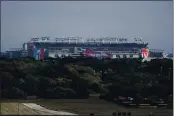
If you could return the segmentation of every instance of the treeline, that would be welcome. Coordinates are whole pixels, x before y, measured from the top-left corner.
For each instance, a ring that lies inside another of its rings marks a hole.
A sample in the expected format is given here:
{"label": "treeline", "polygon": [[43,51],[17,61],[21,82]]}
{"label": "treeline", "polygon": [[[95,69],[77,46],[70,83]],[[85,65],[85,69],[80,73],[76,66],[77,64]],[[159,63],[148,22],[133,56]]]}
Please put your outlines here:
{"label": "treeline", "polygon": [[115,59],[113,60],[109,59],[101,60],[90,58],[79,58],[75,59],[71,58],[58,59],[54,60],[53,59],[49,59],[45,61],[37,61],[30,59],[24,58],[26,59],[0,59],[0,71],[1,93],[1,98],[24,98],[27,96],[35,95],[41,98],[72,98],[76,99],[81,98],[88,98],[90,93],[100,93],[102,98],[108,99],[112,99],[118,96],[126,96],[137,98],[135,99],[140,100],[145,97],[155,96],[161,98],[165,99],[169,95],[173,93],[173,60],[165,59],[161,59],[153,60],[149,62],[142,62],[141,59]]}

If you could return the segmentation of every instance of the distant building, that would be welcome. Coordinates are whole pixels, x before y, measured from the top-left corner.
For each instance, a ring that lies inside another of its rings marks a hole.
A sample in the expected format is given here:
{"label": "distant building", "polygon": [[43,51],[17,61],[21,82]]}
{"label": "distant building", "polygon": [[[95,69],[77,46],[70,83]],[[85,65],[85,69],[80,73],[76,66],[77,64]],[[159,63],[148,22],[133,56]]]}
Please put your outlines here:
{"label": "distant building", "polygon": [[24,50],[21,51],[21,56],[19,57],[28,57],[28,51]]}
{"label": "distant building", "polygon": [[9,54],[9,58],[20,58],[21,56],[21,51],[7,51],[7,54]]}
{"label": "distant building", "polygon": [[10,54],[6,52],[1,52],[0,55],[1,58],[10,58]]}
{"label": "distant building", "polygon": [[8,51],[6,51],[6,55],[7,53],[8,55],[7,54],[8,58],[14,58],[27,57],[28,55],[28,51],[26,51],[21,48],[13,48]]}
{"label": "distant building", "polygon": [[163,56],[164,51],[163,50],[155,49],[150,49],[149,57],[156,58],[162,58]]}

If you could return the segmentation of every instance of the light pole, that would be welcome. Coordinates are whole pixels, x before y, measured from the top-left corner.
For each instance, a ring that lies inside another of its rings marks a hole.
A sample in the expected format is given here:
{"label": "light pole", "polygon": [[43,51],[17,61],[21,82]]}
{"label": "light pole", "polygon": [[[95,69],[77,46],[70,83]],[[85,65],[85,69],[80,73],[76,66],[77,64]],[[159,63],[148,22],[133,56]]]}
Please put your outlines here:
{"label": "light pole", "polygon": [[169,80],[170,78],[170,72],[171,68],[169,68]]}
{"label": "light pole", "polygon": [[[2,83],[1,85],[2,81],[1,83],[2,79],[2,77],[0,75],[0,116],[2,114],[1,111],[1,100],[2,102],[1,97],[1,91],[2,91],[1,87]],[[1,74],[1,70],[0,72]]]}
{"label": "light pole", "polygon": [[163,67],[161,67],[161,75],[162,77],[162,73]]}

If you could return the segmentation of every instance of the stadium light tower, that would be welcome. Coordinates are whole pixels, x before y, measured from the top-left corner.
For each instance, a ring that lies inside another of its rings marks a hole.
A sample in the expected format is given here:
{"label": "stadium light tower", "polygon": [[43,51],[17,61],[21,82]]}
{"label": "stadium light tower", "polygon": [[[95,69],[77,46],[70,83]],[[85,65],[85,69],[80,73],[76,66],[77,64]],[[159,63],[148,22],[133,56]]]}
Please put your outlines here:
{"label": "stadium light tower", "polygon": [[[2,114],[1,111],[1,100],[2,102],[1,97],[1,91],[2,91],[1,87],[2,83],[1,85],[2,81],[2,76],[0,76],[0,116]],[[1,74],[1,69],[0,72]]]}
{"label": "stadium light tower", "polygon": [[1,54],[1,39],[0,41],[0,56]]}

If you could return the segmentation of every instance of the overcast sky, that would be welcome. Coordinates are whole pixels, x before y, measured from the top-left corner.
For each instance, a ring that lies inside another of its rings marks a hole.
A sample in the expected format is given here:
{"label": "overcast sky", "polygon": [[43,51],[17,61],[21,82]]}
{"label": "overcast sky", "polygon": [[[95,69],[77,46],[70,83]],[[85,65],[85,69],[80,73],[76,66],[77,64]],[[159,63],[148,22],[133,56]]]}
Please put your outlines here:
{"label": "overcast sky", "polygon": [[142,37],[144,41],[148,42],[150,48],[155,49],[162,49],[168,52],[172,52],[173,46],[173,15],[173,1],[138,1],[140,2],[134,1],[115,1],[110,2],[104,1],[86,1],[82,2],[76,1],[64,1],[50,1],[52,2],[45,1],[31,2],[33,1],[24,2],[18,1],[10,2],[2,1],[1,4],[1,35],[2,51],[8,50],[10,48],[20,48],[24,42],[29,41],[30,38],[35,37],[48,36],[51,38],[69,36],[94,37],[108,36],[117,37],[126,37],[130,38],[135,37]]}

